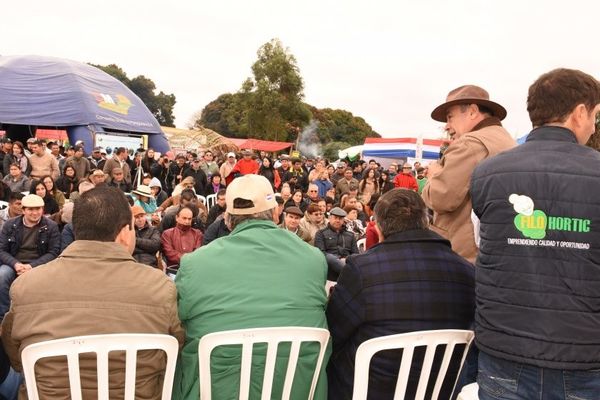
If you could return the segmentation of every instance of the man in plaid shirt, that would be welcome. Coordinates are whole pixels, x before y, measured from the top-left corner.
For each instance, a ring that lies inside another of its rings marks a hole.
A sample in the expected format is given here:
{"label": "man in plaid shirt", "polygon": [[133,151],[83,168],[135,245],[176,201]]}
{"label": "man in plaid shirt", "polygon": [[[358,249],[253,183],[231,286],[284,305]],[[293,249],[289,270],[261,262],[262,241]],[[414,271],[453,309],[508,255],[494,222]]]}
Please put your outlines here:
{"label": "man in plaid shirt", "polygon": [[[382,195],[375,208],[376,228],[382,241],[364,253],[348,257],[329,302],[327,309],[328,322],[333,342],[333,351],[328,368],[329,398],[338,399],[350,399],[353,387],[353,374],[356,351],[360,344],[369,339],[394,334],[425,330],[448,329],[469,329],[473,320],[475,307],[474,280],[474,270],[472,265],[452,251],[450,242],[427,228],[426,207],[418,193],[405,189],[394,189]],[[371,362],[369,386],[369,399],[393,399],[400,359],[398,351],[380,352]],[[449,398],[454,382],[449,375],[441,391],[440,399]],[[414,393],[419,376],[418,371],[411,372],[407,394]]]}

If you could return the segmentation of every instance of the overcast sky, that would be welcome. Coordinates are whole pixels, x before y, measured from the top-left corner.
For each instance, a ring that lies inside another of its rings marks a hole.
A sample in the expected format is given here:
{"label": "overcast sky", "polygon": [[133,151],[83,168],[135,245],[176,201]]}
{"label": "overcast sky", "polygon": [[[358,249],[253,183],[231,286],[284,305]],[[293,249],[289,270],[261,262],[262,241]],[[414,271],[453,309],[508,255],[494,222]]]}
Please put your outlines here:
{"label": "overcast sky", "polygon": [[578,68],[599,78],[600,60],[597,30],[600,6],[597,1],[437,0],[405,1],[285,1],[154,1],[37,1],[3,2],[0,29],[0,55],[37,54],[100,64],[116,63],[131,77],[142,74],[152,79],[159,90],[176,95],[175,117],[177,127],[186,127],[194,114],[222,93],[237,91],[246,77],[250,76],[257,48],[277,36],[296,58],[305,84],[305,101],[315,106],[345,109],[363,118],[384,137],[422,136],[435,138],[442,134],[441,124],[430,119],[431,110],[444,101],[449,90],[464,84],[477,84],[489,91],[491,99],[505,106],[508,112],[504,125],[516,137],[529,131],[531,126],[526,111],[526,89],[540,74],[556,67]]}

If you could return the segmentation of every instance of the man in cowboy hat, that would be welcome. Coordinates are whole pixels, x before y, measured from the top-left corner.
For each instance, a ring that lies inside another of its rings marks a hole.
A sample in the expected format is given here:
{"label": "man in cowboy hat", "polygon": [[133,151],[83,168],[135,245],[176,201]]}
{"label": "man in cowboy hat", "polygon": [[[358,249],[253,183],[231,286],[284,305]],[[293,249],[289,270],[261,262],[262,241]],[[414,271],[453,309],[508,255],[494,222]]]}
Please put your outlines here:
{"label": "man in cowboy hat", "polygon": [[471,219],[471,201],[468,190],[472,172],[479,162],[515,146],[515,141],[499,122],[506,117],[506,110],[499,104],[489,100],[489,93],[482,88],[472,85],[465,85],[452,90],[448,95],[445,102],[434,109],[430,116],[435,120],[446,123],[445,128],[453,141],[440,161],[429,165],[428,181],[422,193],[426,205],[434,211],[433,222],[431,228],[438,233],[450,240],[454,251],[471,262],[475,261],[477,251]]}

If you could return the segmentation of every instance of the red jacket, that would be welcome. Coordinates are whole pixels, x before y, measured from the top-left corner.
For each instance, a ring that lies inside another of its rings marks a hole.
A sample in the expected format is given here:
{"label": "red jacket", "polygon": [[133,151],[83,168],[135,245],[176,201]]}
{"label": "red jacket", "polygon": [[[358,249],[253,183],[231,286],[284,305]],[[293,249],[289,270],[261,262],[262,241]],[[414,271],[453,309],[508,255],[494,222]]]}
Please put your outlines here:
{"label": "red jacket", "polygon": [[201,246],[203,235],[201,231],[194,228],[183,230],[177,226],[166,230],[161,234],[161,242],[163,254],[166,257],[168,266],[179,265],[181,257],[185,254],[193,251]]}
{"label": "red jacket", "polygon": [[367,250],[374,246],[374,245],[379,243],[379,236],[377,231],[375,227],[376,222],[374,221],[369,221],[366,228],[366,250]]}
{"label": "red jacket", "polygon": [[418,184],[415,177],[410,174],[398,173],[394,179],[394,184],[396,188],[404,188],[412,190],[418,192]]}
{"label": "red jacket", "polygon": [[251,159],[249,160],[244,159],[240,159],[233,168],[231,174],[235,174],[238,173],[242,175],[253,174],[257,174],[259,169],[259,165],[256,161]]}

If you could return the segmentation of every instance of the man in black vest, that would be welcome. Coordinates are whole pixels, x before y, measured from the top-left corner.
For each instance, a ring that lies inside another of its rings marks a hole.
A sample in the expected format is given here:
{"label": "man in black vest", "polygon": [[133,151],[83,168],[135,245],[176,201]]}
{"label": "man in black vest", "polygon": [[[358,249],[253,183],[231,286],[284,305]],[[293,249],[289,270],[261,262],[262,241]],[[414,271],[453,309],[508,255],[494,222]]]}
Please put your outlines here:
{"label": "man in black vest", "polygon": [[480,248],[476,269],[476,342],[479,349],[479,399],[568,399],[599,398],[600,390],[600,244],[600,153],[585,146],[595,129],[596,116],[600,109],[600,83],[594,78],[578,70],[556,69],[543,75],[529,88],[527,108],[534,128],[524,144],[482,162],[474,171],[471,183],[471,195],[474,212],[480,219]]}

